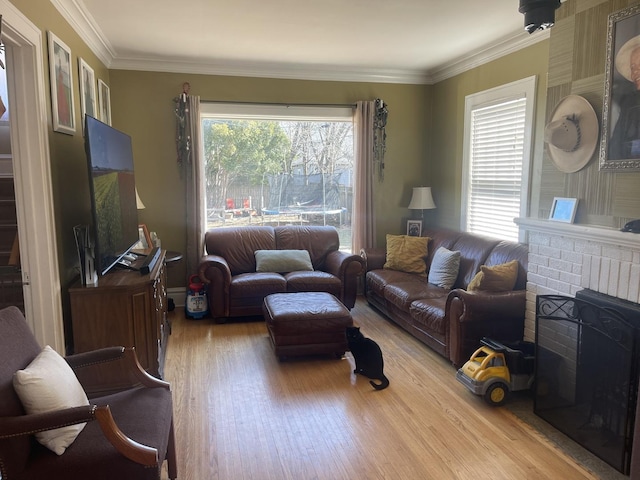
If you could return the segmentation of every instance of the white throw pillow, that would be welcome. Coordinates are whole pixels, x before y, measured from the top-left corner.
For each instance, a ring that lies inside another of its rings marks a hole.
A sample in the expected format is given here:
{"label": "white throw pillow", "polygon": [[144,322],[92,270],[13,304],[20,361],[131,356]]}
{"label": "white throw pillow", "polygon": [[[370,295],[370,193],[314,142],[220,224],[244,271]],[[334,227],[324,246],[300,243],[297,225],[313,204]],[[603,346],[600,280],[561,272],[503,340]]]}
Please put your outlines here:
{"label": "white throw pillow", "polygon": [[428,275],[428,282],[447,289],[451,289],[457,279],[460,261],[460,251],[451,251],[443,247],[439,247],[435,252]]}
{"label": "white throw pillow", "polygon": [[[25,409],[28,414],[34,414],[73,407],[89,405],[88,399],[74,372],[64,359],[55,351],[48,344],[26,369],[15,372],[13,378],[13,386]],[[57,454],[62,455],[68,446],[75,440],[86,424],[82,423],[36,433],[36,439],[42,444]]]}

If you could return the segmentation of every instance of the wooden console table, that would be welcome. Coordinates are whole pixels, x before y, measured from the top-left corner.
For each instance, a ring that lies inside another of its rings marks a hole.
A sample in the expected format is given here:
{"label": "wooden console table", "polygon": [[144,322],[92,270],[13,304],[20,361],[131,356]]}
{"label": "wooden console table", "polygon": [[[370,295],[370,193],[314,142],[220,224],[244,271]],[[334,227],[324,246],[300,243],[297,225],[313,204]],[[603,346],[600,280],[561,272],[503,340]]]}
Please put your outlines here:
{"label": "wooden console table", "polygon": [[71,308],[74,348],[74,353],[80,353],[100,348],[114,346],[134,346],[141,364],[150,373],[162,378],[167,343],[170,332],[170,325],[167,314],[166,274],[165,253],[164,249],[160,258],[151,272],[145,275],[133,270],[114,270],[99,278],[96,285],[83,286],[79,281],[69,289]]}

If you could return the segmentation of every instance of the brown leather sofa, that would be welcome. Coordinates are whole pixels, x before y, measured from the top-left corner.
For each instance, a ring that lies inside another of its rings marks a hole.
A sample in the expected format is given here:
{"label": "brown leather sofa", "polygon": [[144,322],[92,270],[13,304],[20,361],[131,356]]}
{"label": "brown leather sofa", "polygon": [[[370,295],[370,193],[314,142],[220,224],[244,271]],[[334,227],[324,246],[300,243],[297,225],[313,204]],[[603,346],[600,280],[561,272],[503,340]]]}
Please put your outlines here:
{"label": "brown leather sofa", "polygon": [[[206,283],[210,314],[215,319],[235,317],[261,315],[264,297],[273,293],[296,292],[325,292],[333,294],[349,309],[354,307],[358,284],[358,278],[364,271],[363,258],[339,250],[340,243],[337,230],[330,226],[288,226],[259,226],[220,228],[208,230],[205,235],[206,254],[199,265],[199,277]],[[275,272],[256,272],[255,250],[308,250],[313,271]]]}
{"label": "brown leather sofa", "polygon": [[[454,366],[461,366],[479,345],[480,340],[484,335],[499,340],[518,340],[523,338],[525,310],[526,278],[528,254],[528,247],[523,244],[490,239],[473,234],[438,228],[426,228],[422,235],[430,238],[426,259],[427,273],[435,253],[440,246],[461,252],[460,265],[457,279],[451,290],[427,283],[427,277],[395,270],[383,269],[386,257],[385,249],[365,249],[361,253],[366,263],[365,290],[369,304],[379,310],[418,339],[452,362]],[[508,262],[514,259],[518,260],[518,277],[513,291],[494,292],[465,290],[482,265],[493,266]]]}

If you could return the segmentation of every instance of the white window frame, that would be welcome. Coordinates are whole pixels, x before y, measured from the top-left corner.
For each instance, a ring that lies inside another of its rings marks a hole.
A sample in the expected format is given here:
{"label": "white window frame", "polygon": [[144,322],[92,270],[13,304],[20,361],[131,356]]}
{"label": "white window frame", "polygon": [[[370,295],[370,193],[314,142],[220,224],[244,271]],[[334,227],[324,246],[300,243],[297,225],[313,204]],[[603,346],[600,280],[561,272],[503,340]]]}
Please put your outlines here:
{"label": "white window frame", "polygon": [[[463,154],[461,204],[461,229],[467,231],[468,217],[470,172],[471,166],[471,116],[473,110],[501,103],[514,98],[526,98],[525,117],[525,127],[523,147],[522,182],[520,197],[520,217],[526,217],[528,210],[530,178],[532,159],[533,134],[537,77],[534,75],[508,84],[466,96],[465,101]],[[520,229],[518,237],[519,241],[524,241],[524,232]]]}

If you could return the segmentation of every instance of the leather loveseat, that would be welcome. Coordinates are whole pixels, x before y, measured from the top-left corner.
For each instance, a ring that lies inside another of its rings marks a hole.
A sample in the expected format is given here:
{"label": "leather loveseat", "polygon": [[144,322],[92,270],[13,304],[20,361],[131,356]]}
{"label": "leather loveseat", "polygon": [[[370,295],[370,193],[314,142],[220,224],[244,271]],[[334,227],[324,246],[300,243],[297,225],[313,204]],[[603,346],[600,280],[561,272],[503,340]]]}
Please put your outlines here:
{"label": "leather loveseat", "polygon": [[[359,278],[364,270],[363,258],[339,250],[340,243],[337,230],[330,226],[253,226],[210,229],[205,234],[205,245],[206,253],[199,266],[199,274],[202,281],[206,283],[210,314],[215,319],[235,317],[261,315],[264,297],[273,293],[296,292],[325,292],[333,294],[349,309],[354,307]],[[256,254],[258,250],[268,253],[275,250],[304,250],[308,252],[311,264],[306,271],[256,271]]]}
{"label": "leather loveseat", "polygon": [[[525,310],[526,280],[528,248],[523,244],[492,239],[468,233],[436,228],[426,228],[422,235],[430,238],[425,259],[427,275],[438,247],[461,252],[457,277],[451,289],[441,287],[428,283],[428,276],[383,268],[386,258],[386,249],[365,249],[361,253],[366,263],[365,290],[369,304],[382,312],[389,318],[458,367],[462,365],[479,345],[480,339],[485,336],[499,340],[519,340],[523,338]],[[517,260],[517,278],[511,291],[467,291],[468,285],[484,265],[489,266],[501,265],[512,260]]]}

